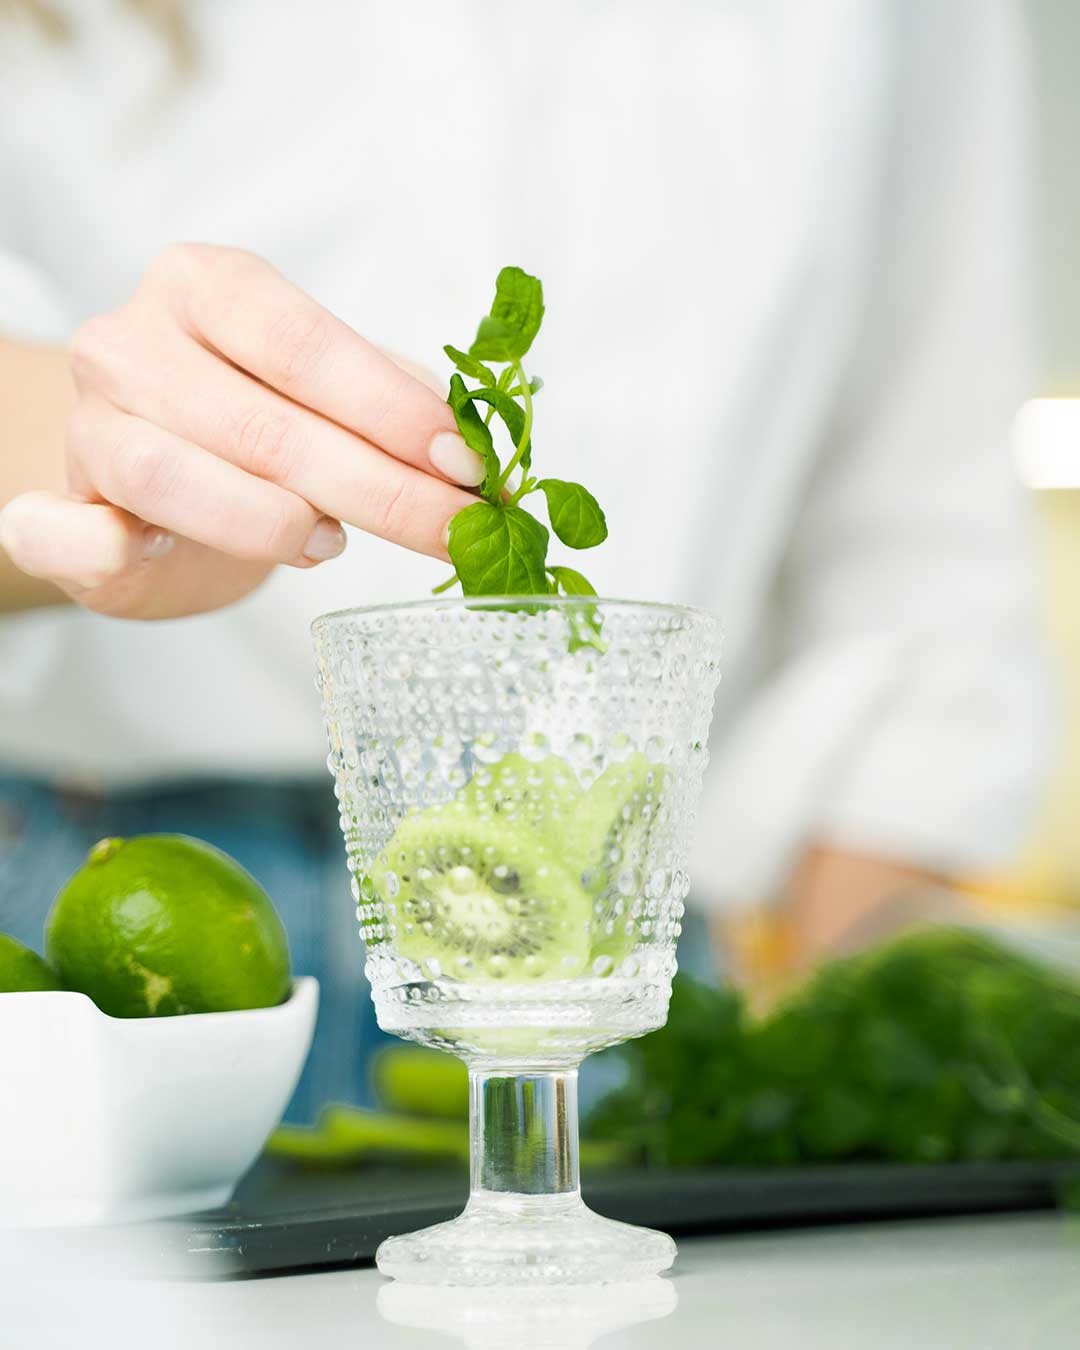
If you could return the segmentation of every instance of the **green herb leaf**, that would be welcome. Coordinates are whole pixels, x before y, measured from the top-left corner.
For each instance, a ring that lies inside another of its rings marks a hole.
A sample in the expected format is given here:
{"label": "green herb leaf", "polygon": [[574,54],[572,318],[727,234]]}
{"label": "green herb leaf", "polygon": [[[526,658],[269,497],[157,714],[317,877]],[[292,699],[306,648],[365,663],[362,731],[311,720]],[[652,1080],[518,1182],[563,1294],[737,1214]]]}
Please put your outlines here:
{"label": "green herb leaf", "polygon": [[448,402],[453,412],[458,429],[466,443],[484,459],[485,477],[480,487],[481,495],[490,500],[497,500],[499,494],[500,464],[491,433],[474,405],[471,394],[460,375],[456,374],[451,377]]}
{"label": "green herb leaf", "polygon": [[549,535],[545,527],[522,508],[483,501],[464,508],[451,519],[448,549],[466,596],[495,595],[550,594],[545,565]]}
{"label": "green herb leaf", "polygon": [[[525,416],[522,409],[510,394],[497,386],[470,391],[467,396],[472,400],[484,402],[493,407],[506,426],[515,446],[519,444],[524,431]],[[531,462],[531,439],[526,444],[519,462],[524,473],[529,469]]]}
{"label": "green herb leaf", "polygon": [[573,569],[561,566],[554,566],[547,569],[557,585],[566,595],[577,596],[595,596],[597,592],[590,582],[579,572]]}
{"label": "green herb leaf", "polygon": [[[566,617],[570,629],[569,652],[574,652],[584,647],[590,647],[602,652],[606,650],[606,645],[602,640],[603,617],[596,605],[587,605],[568,607]],[[573,569],[560,566],[554,566],[547,569],[553,580],[553,588],[557,594],[560,589],[567,596],[589,597],[596,595],[595,588],[581,573]]]}
{"label": "green herb leaf", "polygon": [[489,315],[481,320],[476,338],[470,347],[469,356],[485,361],[519,361],[529,349],[541,325],[544,309],[541,281],[517,267],[504,267],[498,275],[495,296]]}
{"label": "green herb leaf", "polygon": [[562,542],[575,549],[591,548],[603,542],[607,536],[607,527],[604,515],[595,498],[580,484],[551,478],[541,480],[536,486],[545,493],[552,529]]}
{"label": "green herb leaf", "polygon": [[[595,596],[595,589],[581,573],[569,568],[546,568],[549,530],[518,504],[532,491],[544,491],[553,530],[563,542],[577,549],[595,547],[607,538],[606,518],[595,499],[581,484],[532,476],[533,396],[543,387],[541,378],[526,373],[521,362],[538,333],[545,312],[541,281],[517,267],[504,267],[498,275],[494,300],[468,353],[448,344],[443,349],[458,369],[450,381],[449,403],[464,441],[483,458],[485,472],[479,501],[462,509],[450,523],[448,550],[457,571],[433,591],[437,595],[460,581],[465,596]],[[606,650],[599,636],[603,620],[595,603],[564,607],[571,630],[571,650],[584,645]],[[513,453],[502,464],[489,427],[497,414],[513,441]],[[506,486],[520,469],[520,479],[515,490]],[[482,383],[470,391],[462,376]],[[482,416],[479,404],[488,405]]]}
{"label": "green herb leaf", "polygon": [[443,347],[444,352],[462,373],[471,377],[482,381],[487,385],[495,385],[496,377],[490,368],[467,353],[448,344]]}
{"label": "green herb leaf", "polygon": [[622,1051],[632,1068],[632,1080],[598,1105],[593,1127],[668,1163],[747,1165],[848,1161],[971,1161],[993,1159],[1059,1159],[1080,1156],[1080,1062],[1068,1050],[1080,1034],[1080,988],[1073,979],[970,931],[928,928],[910,932],[859,954],[827,963],[761,1019],[747,1014],[736,990],[708,990],[676,975],[667,1027]]}

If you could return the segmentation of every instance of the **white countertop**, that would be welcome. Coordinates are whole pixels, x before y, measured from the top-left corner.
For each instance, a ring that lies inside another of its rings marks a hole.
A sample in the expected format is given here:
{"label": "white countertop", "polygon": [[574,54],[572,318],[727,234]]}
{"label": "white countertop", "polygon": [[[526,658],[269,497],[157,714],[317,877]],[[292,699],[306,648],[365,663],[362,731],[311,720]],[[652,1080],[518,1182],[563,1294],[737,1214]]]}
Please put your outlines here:
{"label": "white countertop", "polygon": [[392,1284],[370,1269],[215,1283],[88,1281],[69,1271],[62,1291],[24,1272],[17,1285],[0,1286],[0,1345],[5,1350],[105,1350],[183,1348],[187,1350],[421,1350],[456,1344],[524,1350],[539,1346],[570,1350],[597,1343],[606,1350],[652,1347],[719,1350],[913,1350],[1060,1350],[1080,1346],[1080,1220],[1049,1214],[871,1225],[682,1240],[673,1276],[638,1286],[572,1290],[549,1289],[531,1300],[505,1291],[427,1290]]}

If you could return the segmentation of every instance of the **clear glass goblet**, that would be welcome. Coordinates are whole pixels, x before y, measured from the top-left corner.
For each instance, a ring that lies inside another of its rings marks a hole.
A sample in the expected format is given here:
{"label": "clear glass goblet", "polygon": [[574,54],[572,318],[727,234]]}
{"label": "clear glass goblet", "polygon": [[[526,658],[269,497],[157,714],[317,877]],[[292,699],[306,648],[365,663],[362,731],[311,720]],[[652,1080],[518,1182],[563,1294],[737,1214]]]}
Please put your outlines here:
{"label": "clear glass goblet", "polygon": [[463,1058],[470,1078],[471,1194],[459,1219],[382,1243],[376,1263],[388,1276],[431,1284],[590,1283],[631,1280],[669,1268],[676,1250],[669,1236],[601,1218],[582,1203],[578,1177],[577,1069],[585,1055],[657,1028],[665,1021],[688,882],[687,857],[700,791],[718,669],[719,633],[713,616],[683,607],[596,599],[443,599],[326,614],[313,625],[320,688],[353,890],[378,1021],[382,1029]]}

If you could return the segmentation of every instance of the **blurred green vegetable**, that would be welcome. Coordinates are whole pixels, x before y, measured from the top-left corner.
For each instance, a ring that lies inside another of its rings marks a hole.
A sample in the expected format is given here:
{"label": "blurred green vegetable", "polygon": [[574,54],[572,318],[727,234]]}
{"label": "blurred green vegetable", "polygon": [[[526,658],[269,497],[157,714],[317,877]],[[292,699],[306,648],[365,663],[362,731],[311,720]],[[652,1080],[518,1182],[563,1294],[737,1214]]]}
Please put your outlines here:
{"label": "blurred green vegetable", "polygon": [[927,929],[821,968],[800,991],[763,1020],[750,1018],[737,991],[712,989],[677,976],[667,1027],[614,1052],[630,1062],[629,1083],[604,1099],[589,1117],[588,1134],[623,1142],[640,1160],[669,1165],[773,1165],[860,1160],[916,1162],[1061,1158],[1080,1153],[1080,988],[1068,979],[978,935],[957,930]]}
{"label": "blurred green vegetable", "polygon": [[282,1125],[274,1132],[266,1149],[271,1155],[303,1162],[338,1166],[376,1158],[403,1157],[432,1160],[467,1159],[469,1151],[468,1129],[465,1121],[448,1121],[333,1104],[322,1108],[316,1127]]}
{"label": "blurred green vegetable", "polygon": [[469,1092],[467,1071],[463,1062],[448,1053],[416,1047],[391,1045],[384,1048],[375,1056],[372,1072],[374,1086],[379,1099],[389,1109],[448,1119],[467,1119]]}
{"label": "blurred green vegetable", "polygon": [[[468,1112],[468,1076],[463,1062],[443,1052],[402,1045],[385,1047],[376,1057],[372,1076],[378,1097],[388,1110],[375,1110],[334,1103],[322,1108],[316,1126],[281,1125],[266,1145],[268,1154],[300,1163],[327,1166],[346,1166],[372,1161],[467,1161],[469,1156]],[[620,1141],[594,1140],[581,1143],[581,1162],[586,1168],[606,1166],[624,1160],[628,1149]]]}

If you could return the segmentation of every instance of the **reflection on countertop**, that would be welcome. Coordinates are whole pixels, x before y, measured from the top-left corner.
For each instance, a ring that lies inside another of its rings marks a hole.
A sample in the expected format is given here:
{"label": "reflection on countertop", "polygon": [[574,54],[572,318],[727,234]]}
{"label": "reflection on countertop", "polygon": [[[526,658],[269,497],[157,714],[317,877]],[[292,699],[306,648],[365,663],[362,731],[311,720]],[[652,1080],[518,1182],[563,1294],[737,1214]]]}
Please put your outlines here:
{"label": "reflection on countertop", "polygon": [[377,1292],[377,1310],[390,1324],[434,1331],[451,1336],[471,1350],[548,1350],[587,1350],[602,1336],[643,1322],[657,1320],[673,1313],[679,1299],[675,1288],[667,1278],[651,1277],[638,1283],[589,1286],[503,1287],[469,1289],[411,1285],[394,1281],[384,1284]]}
{"label": "reflection on countertop", "polygon": [[1059,1213],[852,1225],[681,1239],[673,1275],[633,1287],[553,1288],[525,1298],[521,1290],[470,1291],[393,1285],[369,1267],[278,1277],[197,1282],[156,1278],[149,1230],[132,1226],[130,1259],[118,1262],[116,1247],[98,1262],[64,1260],[58,1248],[47,1259],[23,1234],[0,1232],[0,1342],[6,1350],[146,1350],[265,1350],[431,1350],[460,1344],[511,1350],[596,1344],[597,1350],[653,1350],[668,1345],[683,1350],[913,1350],[959,1350],[963,1347],[1073,1350],[1080,1324],[1080,1219]]}

